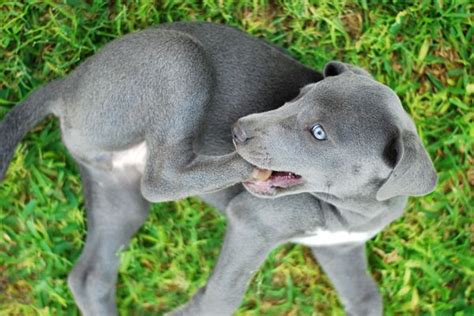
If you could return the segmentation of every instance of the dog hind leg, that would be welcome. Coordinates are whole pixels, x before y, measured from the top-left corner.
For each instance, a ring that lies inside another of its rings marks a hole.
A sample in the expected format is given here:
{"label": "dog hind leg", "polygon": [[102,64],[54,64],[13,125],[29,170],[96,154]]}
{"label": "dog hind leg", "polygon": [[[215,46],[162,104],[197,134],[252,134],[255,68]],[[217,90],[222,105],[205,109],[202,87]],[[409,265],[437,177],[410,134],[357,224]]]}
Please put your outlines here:
{"label": "dog hind leg", "polygon": [[212,193],[232,186],[249,178],[253,168],[251,164],[244,160],[235,152],[220,156],[212,156],[197,154],[193,152],[192,139],[188,137],[178,143],[171,145],[161,145],[151,137],[146,140],[149,152],[141,185],[141,192],[146,199],[151,202],[158,202],[175,200],[195,195]]}
{"label": "dog hind leg", "polygon": [[88,232],[84,249],[78,261],[68,277],[68,284],[83,315],[117,315],[117,310],[115,304],[115,286],[119,264],[119,258],[117,253],[122,247],[126,246],[133,235],[142,225],[148,214],[149,205],[140,194],[139,185],[140,177],[138,172],[132,169],[119,171],[115,170],[107,171],[81,166],[81,174],[83,182],[87,217]]}

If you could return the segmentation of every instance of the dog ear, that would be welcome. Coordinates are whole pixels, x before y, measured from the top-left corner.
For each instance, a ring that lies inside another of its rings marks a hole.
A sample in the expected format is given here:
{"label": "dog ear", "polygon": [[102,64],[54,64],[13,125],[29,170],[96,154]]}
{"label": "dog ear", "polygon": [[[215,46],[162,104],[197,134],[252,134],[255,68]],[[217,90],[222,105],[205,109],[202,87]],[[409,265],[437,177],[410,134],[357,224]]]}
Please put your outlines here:
{"label": "dog ear", "polygon": [[347,71],[349,71],[359,75],[363,75],[372,78],[372,76],[365,70],[356,66],[350,64],[344,63],[337,61],[331,61],[326,64],[324,68],[323,73],[324,78],[339,75]]}
{"label": "dog ear", "polygon": [[342,74],[344,72],[348,71],[347,65],[343,63],[338,61],[329,61],[325,66],[323,72],[324,78],[328,77],[335,76]]}
{"label": "dog ear", "polygon": [[413,195],[415,196],[428,194],[434,190],[437,182],[437,176],[431,160],[430,159],[418,136],[414,133],[409,131],[402,131],[387,145],[384,151],[384,159],[393,166],[393,170],[376,194],[376,200],[381,201],[397,196],[404,195]]}

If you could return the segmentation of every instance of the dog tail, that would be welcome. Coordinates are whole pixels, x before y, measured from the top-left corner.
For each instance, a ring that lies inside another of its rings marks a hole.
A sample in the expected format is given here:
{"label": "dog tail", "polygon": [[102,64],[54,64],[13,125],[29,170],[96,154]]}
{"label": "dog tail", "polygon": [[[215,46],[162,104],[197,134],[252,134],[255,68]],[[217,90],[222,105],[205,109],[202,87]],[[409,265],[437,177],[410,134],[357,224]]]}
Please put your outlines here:
{"label": "dog tail", "polygon": [[29,130],[36,126],[41,120],[51,113],[53,108],[57,103],[61,96],[60,94],[61,80],[55,80],[45,85],[32,93],[22,102],[17,105],[11,110],[7,114],[4,119],[0,122],[0,182],[4,178],[9,164],[15,151],[17,145]]}

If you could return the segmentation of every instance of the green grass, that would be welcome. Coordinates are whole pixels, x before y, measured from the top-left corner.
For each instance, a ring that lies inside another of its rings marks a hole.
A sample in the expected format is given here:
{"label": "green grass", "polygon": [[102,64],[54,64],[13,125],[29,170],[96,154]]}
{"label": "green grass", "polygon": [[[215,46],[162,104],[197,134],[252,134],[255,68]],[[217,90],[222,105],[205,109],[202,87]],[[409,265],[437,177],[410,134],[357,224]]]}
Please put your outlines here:
{"label": "green grass", "polygon": [[[0,5],[0,117],[42,83],[63,76],[104,44],[121,35],[163,22],[187,20],[204,20],[229,24],[282,46],[304,63],[320,70],[329,59],[339,59],[365,67],[379,80],[394,89],[413,118],[439,173],[439,184],[435,192],[423,198],[411,198],[405,215],[369,243],[369,259],[372,273],[381,287],[387,315],[474,315],[473,205],[471,189],[474,184],[473,151],[474,132],[472,98],[474,92],[472,7],[468,1],[418,1],[408,5],[401,1],[321,1],[313,6],[307,1],[226,0],[186,1],[130,1],[105,3],[100,1],[34,1],[17,2],[4,0]],[[60,141],[58,122],[50,118],[30,133],[18,149],[5,182],[0,184],[0,315],[79,315],[65,282],[66,276],[80,253],[85,233],[83,201],[77,168]],[[123,252],[118,287],[119,306],[124,315],[147,315],[165,312],[187,301],[196,289],[204,285],[218,254],[225,228],[225,221],[217,212],[195,199],[155,205],[151,216],[127,250]],[[306,248],[299,246],[285,245],[275,250],[256,274],[237,315],[341,315],[342,311],[335,292]]]}

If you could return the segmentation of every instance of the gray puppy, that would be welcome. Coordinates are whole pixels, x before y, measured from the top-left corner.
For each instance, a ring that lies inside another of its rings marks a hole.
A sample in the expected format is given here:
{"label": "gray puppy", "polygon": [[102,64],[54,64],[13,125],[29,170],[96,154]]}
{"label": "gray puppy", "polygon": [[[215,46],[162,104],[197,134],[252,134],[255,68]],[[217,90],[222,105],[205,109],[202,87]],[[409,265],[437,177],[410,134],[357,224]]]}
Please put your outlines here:
{"label": "gray puppy", "polygon": [[108,44],[65,78],[47,84],[9,112],[0,126],[0,179],[4,176],[16,146],[26,132],[51,112],[60,119],[63,141],[79,165],[84,187],[88,224],[88,231],[85,248],[68,281],[78,306],[84,315],[116,315],[115,285],[119,263],[117,253],[146,220],[150,203],[197,195],[224,212],[228,219],[228,227],[221,255],[207,286],[199,291],[193,300],[172,315],[230,315],[239,305],[250,277],[274,247],[287,241],[309,245],[335,286],[349,315],[381,315],[382,303],[375,284],[367,272],[364,242],[401,214],[408,195],[422,195],[433,190],[437,179],[432,164],[417,135],[415,127],[395,94],[360,68],[337,62],[328,62],[322,74],[303,66],[279,48],[228,27],[204,23],[172,23],[127,35]]}

